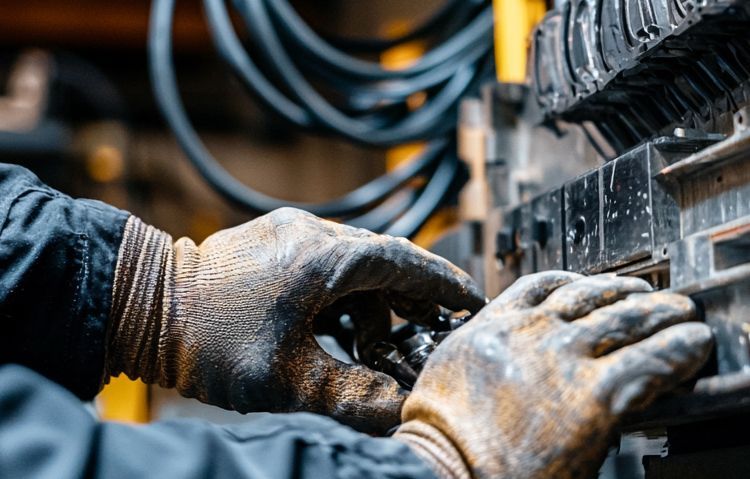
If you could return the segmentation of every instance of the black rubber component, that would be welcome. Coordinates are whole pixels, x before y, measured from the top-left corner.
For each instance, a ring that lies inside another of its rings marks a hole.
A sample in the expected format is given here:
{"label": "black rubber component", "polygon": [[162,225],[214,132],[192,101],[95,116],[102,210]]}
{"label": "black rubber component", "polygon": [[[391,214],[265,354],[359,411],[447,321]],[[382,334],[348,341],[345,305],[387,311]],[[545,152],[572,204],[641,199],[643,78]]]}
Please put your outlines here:
{"label": "black rubber component", "polygon": [[401,44],[415,40],[441,34],[458,16],[459,20],[465,11],[465,7],[471,2],[480,7],[485,3],[481,0],[448,0],[439,10],[433,13],[431,17],[409,32],[402,35],[387,39],[381,38],[345,37],[334,34],[322,34],[323,38],[336,47],[352,53],[380,53]]}
{"label": "black rubber component", "polygon": [[533,33],[531,68],[533,90],[548,120],[562,120],[580,124],[590,122],[617,154],[652,138],[672,134],[677,127],[720,133],[730,133],[725,116],[750,102],[750,0],[682,0],[670,2],[651,0],[603,0],[598,2],[566,2],[545,17]]}
{"label": "black rubber component", "polygon": [[[416,141],[430,141],[419,158],[333,201],[317,204],[284,201],[253,190],[232,177],[210,154],[191,125],[179,94],[172,59],[171,33],[175,0],[155,0],[152,7],[149,47],[152,80],[158,105],[189,159],[210,185],[232,203],[256,213],[263,213],[284,206],[301,208],[320,216],[343,218],[353,224],[407,236],[412,235],[447,196],[456,174],[455,144],[447,139],[454,134],[458,102],[467,93],[475,91],[482,80],[491,76],[492,17],[491,2],[484,0],[458,2],[450,1],[422,26],[402,38],[403,42],[429,36],[434,47],[414,64],[401,70],[388,70],[377,64],[360,59],[339,47],[341,43],[331,42],[311,29],[285,0],[234,0],[233,4],[244,21],[254,46],[252,56],[245,48],[234,29],[224,0],[203,0],[212,38],[219,54],[245,86],[269,109],[297,127],[322,133],[331,132],[361,144],[385,147]],[[430,177],[421,191],[403,188],[416,176]],[[425,100],[419,108],[411,109],[406,102],[417,92],[424,93]],[[391,202],[387,199],[404,190]]]}

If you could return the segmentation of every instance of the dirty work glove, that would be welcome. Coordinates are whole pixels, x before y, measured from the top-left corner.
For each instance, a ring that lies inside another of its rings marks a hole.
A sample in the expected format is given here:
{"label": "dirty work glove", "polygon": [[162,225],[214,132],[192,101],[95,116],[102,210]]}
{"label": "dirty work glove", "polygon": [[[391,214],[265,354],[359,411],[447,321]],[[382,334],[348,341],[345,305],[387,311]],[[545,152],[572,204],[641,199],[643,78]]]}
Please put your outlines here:
{"label": "dirty work glove", "polygon": [[128,220],[117,263],[106,359],[106,374],[115,375],[121,373],[166,387],[175,387],[182,395],[225,408],[241,411],[309,411],[328,415],[363,430],[382,431],[398,423],[400,408],[406,395],[393,379],[359,365],[348,365],[333,359],[319,347],[313,335],[313,320],[324,308],[329,312],[340,300],[351,305],[352,294],[359,298],[363,311],[349,311],[369,340],[389,334],[391,306],[408,319],[424,320],[439,307],[478,310],[486,303],[483,295],[467,275],[444,260],[405,241],[326,221],[294,209],[281,209],[238,227],[220,231],[198,246],[185,237],[173,244],[170,236],[132,217]]}
{"label": "dirty work glove", "polygon": [[584,479],[596,476],[620,417],[650,404],[656,397],[696,374],[713,345],[709,327],[700,323],[677,324],[694,319],[694,305],[688,298],[668,293],[646,293],[651,288],[640,279],[604,275],[583,278],[566,272],[548,272],[521,278],[466,325],[451,335],[430,357],[401,413],[404,422],[394,437],[409,444],[441,477],[464,478]]}

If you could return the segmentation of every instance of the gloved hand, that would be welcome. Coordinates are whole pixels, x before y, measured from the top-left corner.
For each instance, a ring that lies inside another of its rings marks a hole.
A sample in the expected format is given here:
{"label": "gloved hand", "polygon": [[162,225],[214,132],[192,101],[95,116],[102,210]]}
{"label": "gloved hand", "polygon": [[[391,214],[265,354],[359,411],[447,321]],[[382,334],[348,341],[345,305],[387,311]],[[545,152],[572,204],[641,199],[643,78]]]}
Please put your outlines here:
{"label": "gloved hand", "polygon": [[390,307],[407,319],[422,320],[436,313],[438,304],[451,309],[479,310],[485,303],[484,295],[467,275],[446,261],[405,241],[322,220],[298,210],[281,209],[238,227],[216,233],[197,246],[186,237],[173,244],[170,237],[132,216],[127,224],[116,268],[105,372],[112,376],[124,371],[129,377],[177,389],[182,395],[225,408],[241,411],[308,411],[326,414],[360,429],[382,431],[397,424],[405,394],[392,378],[359,365],[348,365],[333,359],[319,347],[313,335],[314,318],[325,308],[329,313],[339,304],[350,304],[356,296],[358,311],[348,311],[358,328],[360,340],[383,340],[390,331]]}
{"label": "gloved hand", "polygon": [[403,424],[394,436],[410,445],[441,477],[462,478],[582,479],[596,476],[620,417],[646,406],[659,395],[694,375],[708,356],[712,343],[710,329],[702,323],[677,324],[694,319],[694,304],[685,297],[668,293],[650,293],[648,284],[638,279],[604,275],[583,278],[572,273],[550,272],[521,278],[473,319],[450,336],[431,355],[402,411]]}

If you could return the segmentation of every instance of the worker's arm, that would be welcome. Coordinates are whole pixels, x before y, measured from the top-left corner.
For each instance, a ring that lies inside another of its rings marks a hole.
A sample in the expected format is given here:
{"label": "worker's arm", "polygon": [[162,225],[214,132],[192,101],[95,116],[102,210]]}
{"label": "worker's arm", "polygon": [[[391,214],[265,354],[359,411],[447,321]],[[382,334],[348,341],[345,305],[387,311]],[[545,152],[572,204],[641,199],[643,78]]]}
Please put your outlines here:
{"label": "worker's arm", "polygon": [[218,479],[283,478],[383,478],[424,479],[434,477],[429,469],[404,445],[392,439],[378,439],[356,432],[329,419],[304,413],[268,416],[248,423],[223,427],[193,420],[168,421],[139,426],[97,422],[70,393],[27,369],[12,365],[0,367],[0,468],[3,477],[44,479],[49,478],[209,478]]}
{"label": "worker's arm", "polygon": [[91,397],[108,377],[121,374],[177,389],[183,395],[237,411],[308,411],[326,414],[361,429],[383,431],[397,424],[405,393],[392,378],[359,365],[348,365],[332,359],[318,345],[312,332],[320,315],[337,319],[345,312],[352,318],[358,345],[373,344],[389,335],[391,309],[409,320],[424,322],[437,319],[438,306],[476,311],[484,305],[484,296],[471,279],[448,262],[405,241],[326,221],[297,210],[281,209],[243,225],[214,234],[199,245],[184,237],[178,241],[135,217],[98,202],[72,199],[41,184],[35,176],[20,167],[0,165],[0,312],[0,360],[27,365],[85,398]]}
{"label": "worker's arm", "polygon": [[0,364],[19,363],[31,368],[66,387],[82,398],[91,398],[99,390],[102,380],[105,351],[105,330],[110,312],[111,292],[117,255],[128,214],[99,202],[87,200],[74,200],[46,186],[27,170],[14,165],[0,164]]}

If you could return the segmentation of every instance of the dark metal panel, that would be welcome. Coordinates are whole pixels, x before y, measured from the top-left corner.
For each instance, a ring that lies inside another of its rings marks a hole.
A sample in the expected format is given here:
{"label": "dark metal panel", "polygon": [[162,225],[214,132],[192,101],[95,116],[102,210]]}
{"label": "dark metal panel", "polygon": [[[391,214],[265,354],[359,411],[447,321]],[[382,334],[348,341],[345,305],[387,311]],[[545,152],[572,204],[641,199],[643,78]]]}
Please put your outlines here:
{"label": "dark metal panel", "polygon": [[662,457],[658,456],[644,456],[644,464],[646,471],[645,479],[707,479],[711,478],[732,479],[745,479],[750,476],[750,463],[747,459],[750,454],[750,446],[746,446],[724,449],[710,449],[707,445],[705,450],[689,454]]}
{"label": "dark metal panel", "polygon": [[710,243],[708,235],[696,235],[675,243],[669,245],[670,268],[671,288],[677,290],[682,290],[701,281],[702,279],[710,277],[710,270],[711,268],[709,250],[710,250]]}
{"label": "dark metal panel", "polygon": [[649,256],[652,251],[653,230],[652,226],[653,210],[651,199],[649,153],[653,148],[649,143],[607,164],[602,168],[603,202],[603,237],[604,241],[603,260],[607,269]]}
{"label": "dark metal panel", "polygon": [[685,236],[725,223],[750,214],[750,170],[745,162],[750,160],[750,154],[746,154],[744,159],[730,163],[726,163],[709,170],[692,175],[682,181],[682,203],[683,211],[682,216],[683,232]]}
{"label": "dark metal panel", "polygon": [[531,235],[534,241],[534,245],[536,261],[536,271],[559,269],[564,269],[563,244],[563,189],[555,189],[539,197],[532,201],[533,220]]}
{"label": "dark metal panel", "polygon": [[517,244],[522,252],[519,265],[519,271],[521,275],[529,274],[536,271],[533,231],[534,218],[532,212],[532,204],[526,203],[519,208],[515,210],[514,218],[517,241]]}
{"label": "dark metal panel", "polygon": [[747,247],[750,242],[750,216],[711,230],[693,235],[670,246],[672,289],[689,294],[700,304],[705,322],[711,326],[716,339],[718,374],[725,374],[750,370],[750,304],[748,300],[750,293],[750,252]]}
{"label": "dark metal panel", "polygon": [[693,296],[701,305],[704,312],[705,320],[712,328],[717,346],[716,348],[719,374],[724,374],[750,370],[750,303],[746,300],[750,290],[750,279],[718,289],[715,289]]}
{"label": "dark metal panel", "polygon": [[601,252],[600,203],[599,171],[593,171],[565,185],[564,189],[565,225],[565,237],[566,269],[571,271],[584,272],[593,272],[600,262]]}

